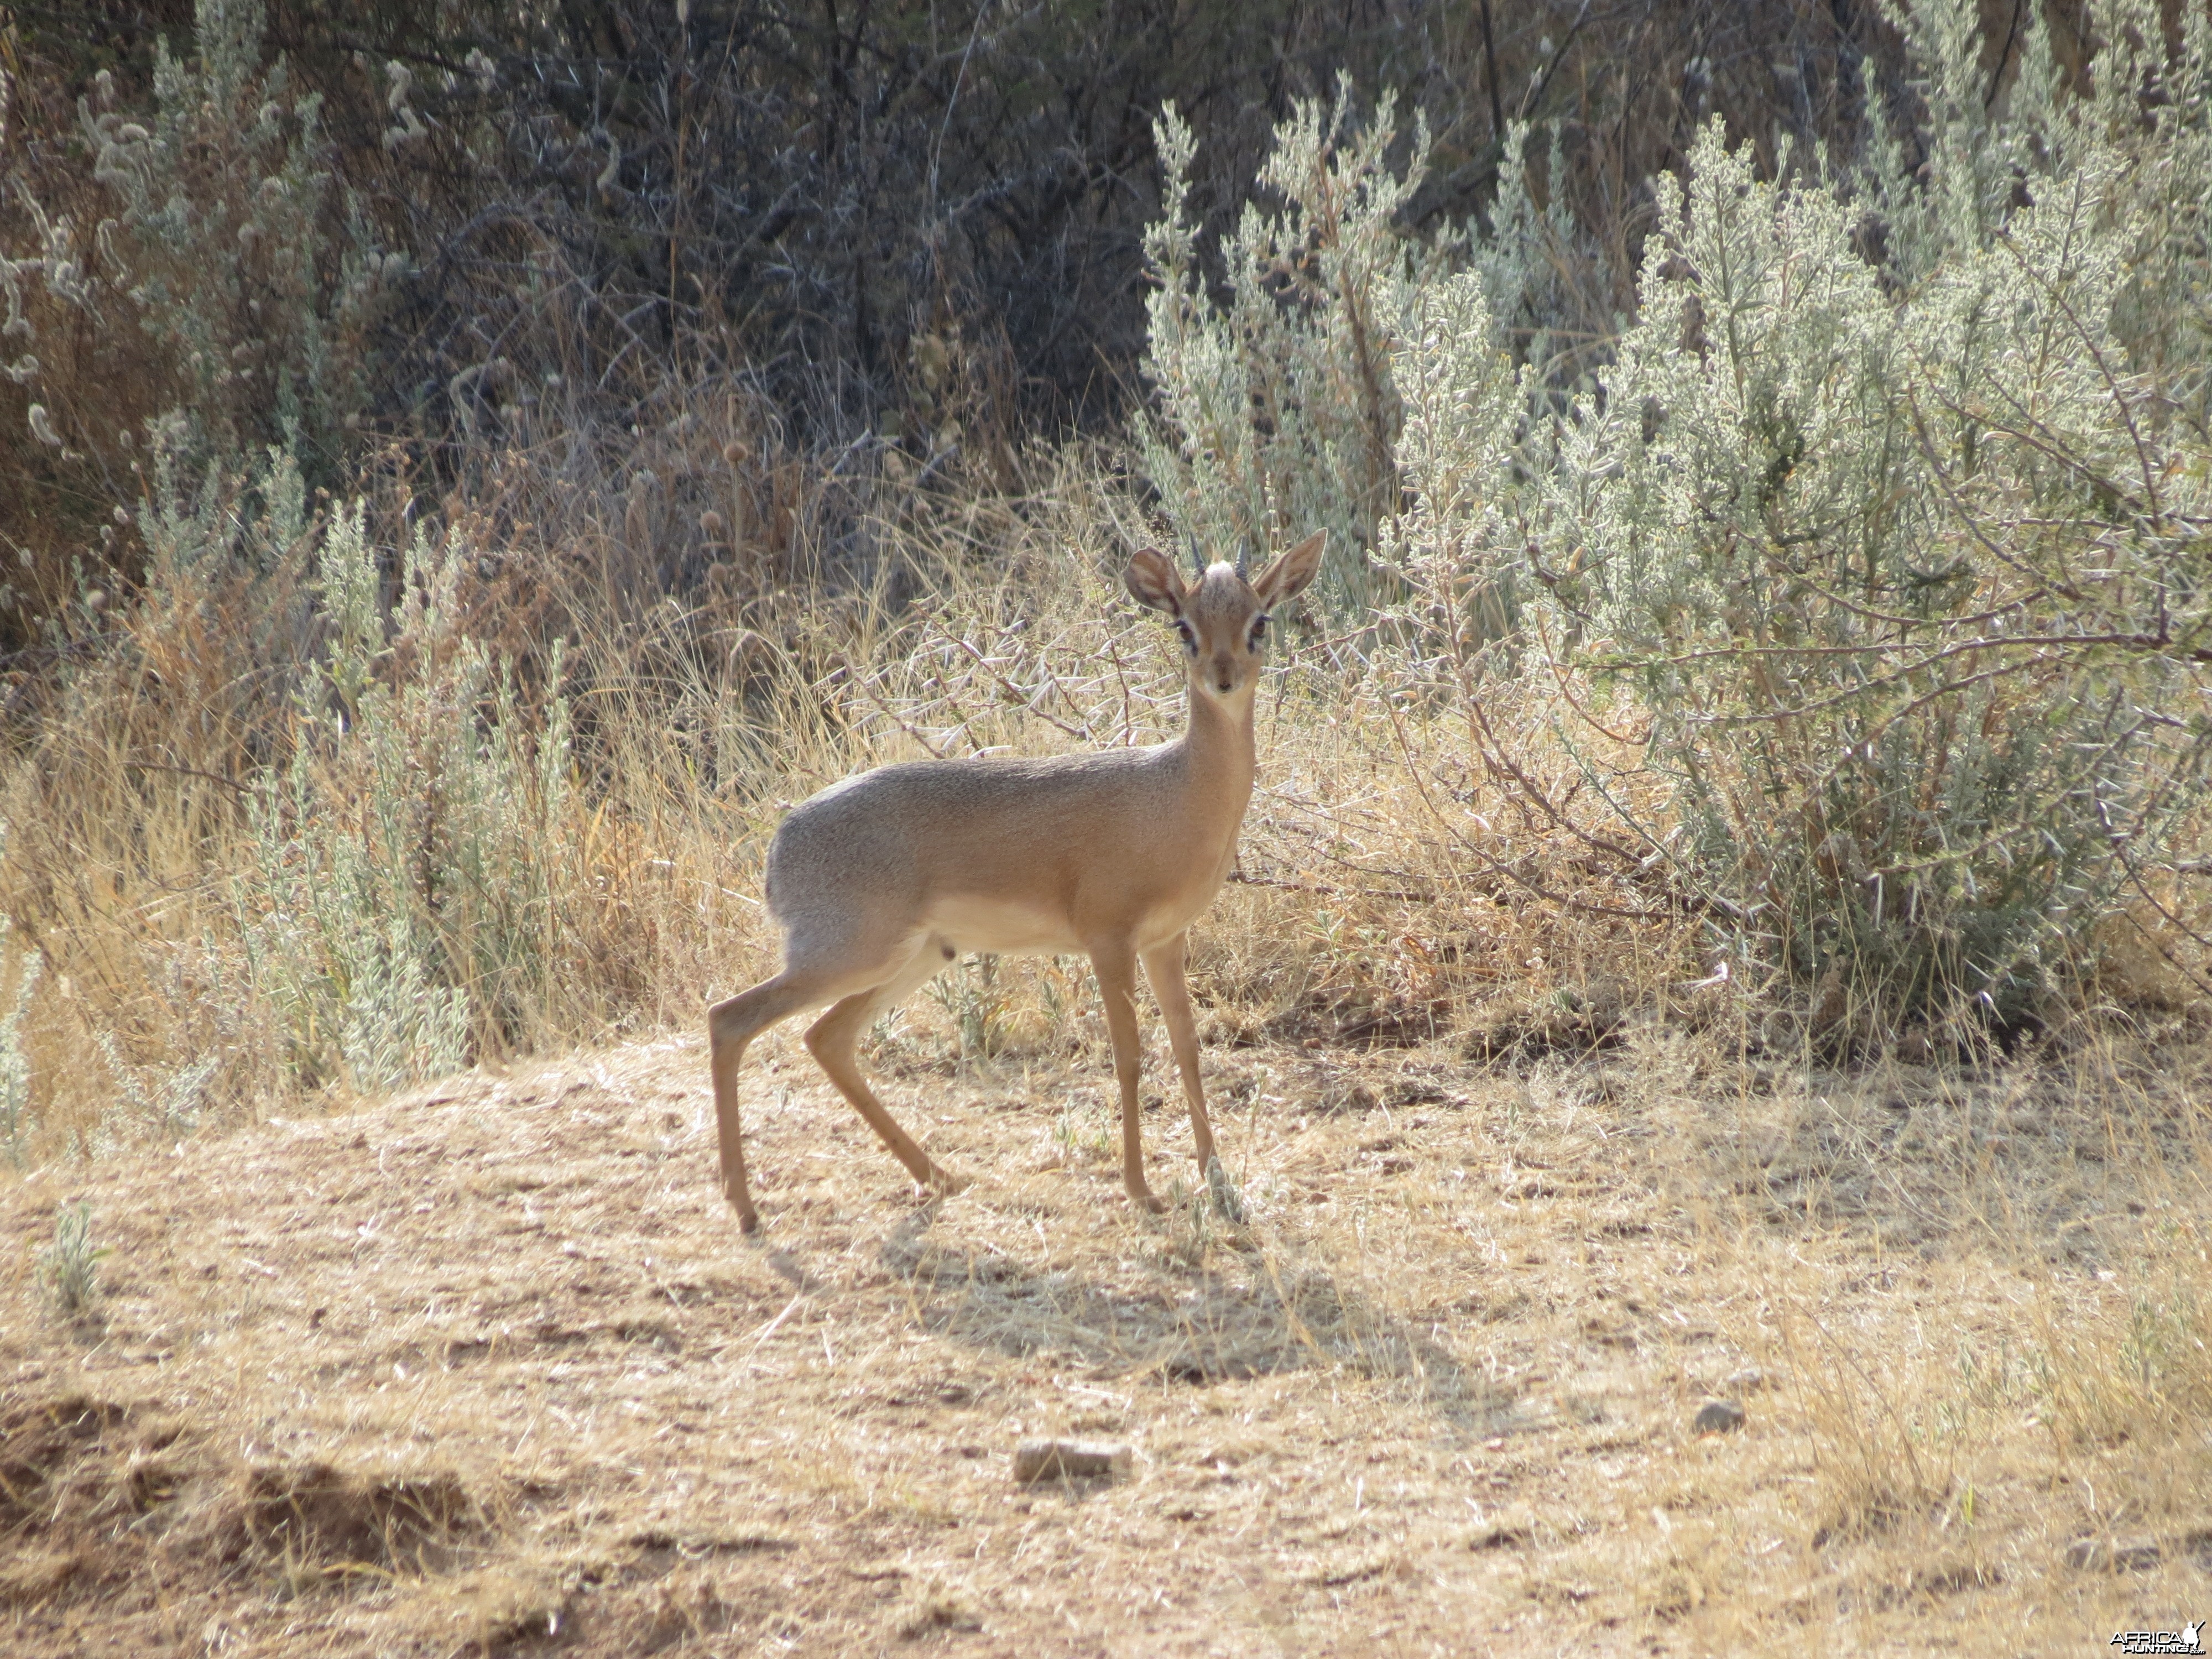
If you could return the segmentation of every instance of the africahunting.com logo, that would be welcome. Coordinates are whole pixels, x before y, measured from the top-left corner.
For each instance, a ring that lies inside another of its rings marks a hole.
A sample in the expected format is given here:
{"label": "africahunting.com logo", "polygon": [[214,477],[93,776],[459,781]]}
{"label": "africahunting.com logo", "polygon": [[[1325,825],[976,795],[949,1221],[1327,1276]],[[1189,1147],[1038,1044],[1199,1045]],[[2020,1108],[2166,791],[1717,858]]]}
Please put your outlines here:
{"label": "africahunting.com logo", "polygon": [[2203,1622],[2192,1620],[2178,1631],[2126,1631],[2115,1633],[2110,1644],[2124,1655],[2202,1655],[2206,1651],[2203,1643]]}

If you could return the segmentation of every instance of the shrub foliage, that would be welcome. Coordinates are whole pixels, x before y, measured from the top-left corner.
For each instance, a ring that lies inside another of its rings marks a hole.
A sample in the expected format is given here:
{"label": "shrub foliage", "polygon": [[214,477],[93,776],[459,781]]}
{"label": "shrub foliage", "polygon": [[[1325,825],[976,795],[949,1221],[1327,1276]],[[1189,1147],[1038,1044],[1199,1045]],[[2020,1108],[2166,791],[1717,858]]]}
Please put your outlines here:
{"label": "shrub foliage", "polygon": [[[1917,125],[1890,131],[1857,159],[1787,151],[1772,170],[1709,122],[1677,178],[1661,179],[1659,226],[1643,252],[1637,314],[1603,368],[1555,414],[1537,374],[1510,380],[1482,282],[1370,235],[1340,176],[1373,177],[1382,126],[1332,148],[1317,114],[1281,130],[1271,181],[1346,207],[1342,241],[1251,213],[1229,249],[1234,301],[1211,313],[1182,297],[1186,230],[1172,214],[1154,234],[1166,284],[1154,307],[1154,367],[1188,459],[1170,479],[1239,527],[1278,500],[1324,522],[1395,523],[1373,538],[1423,603],[1409,614],[1456,656],[1483,639],[1504,593],[1534,594],[1521,641],[1561,689],[1553,723],[1646,878],[1703,910],[1731,961],[1811,988],[1818,1024],[1878,1034],[1923,1021],[2017,1023],[2083,965],[2108,918],[2160,915],[2175,844],[2201,802],[2209,736],[2202,673],[2212,653],[2201,568],[2212,506],[2200,360],[2182,347],[2204,316],[2205,198],[2172,187],[2204,176],[2209,27],[2198,11],[2170,42],[2154,7],[2115,8],[2116,50],[2089,94],[2067,94],[2033,19],[2008,96],[1991,107],[1972,6],[1929,5],[1903,23],[1923,72]],[[1557,245],[1535,214],[1499,215],[1487,263],[1533,270]],[[1629,796],[1593,757],[1598,734],[1630,736],[1666,791]],[[1330,428],[1360,410],[1395,443],[1384,477],[1348,464]],[[1365,404],[1346,395],[1368,366],[1340,343],[1370,339],[1394,348]],[[1267,273],[1309,258],[1321,282],[1265,286]],[[1563,690],[1586,678],[1613,699],[1593,705]]]}
{"label": "shrub foliage", "polygon": [[[1648,710],[1650,760],[1677,783],[1668,822],[1635,825],[1753,956],[1818,988],[1823,1017],[1863,1009],[1879,1026],[1978,1009],[2002,1022],[2028,1014],[2124,902],[2152,906],[2177,835],[2202,797],[2208,449],[2190,386],[2163,376],[2176,315],[2203,309],[2189,267],[2191,240],[2136,214],[2137,179],[2197,171],[2206,117],[2201,15],[2166,76],[2129,82],[2114,69],[2101,100],[2058,99],[2042,53],[2030,51],[2007,112],[1990,117],[1975,91],[1976,37],[1941,9],[1914,41],[1929,60],[1928,160],[1900,177],[1902,143],[1879,147],[1864,169],[1815,168],[1766,182],[1709,130],[1646,259],[1638,315],[1600,399],[1580,402],[1539,513],[1565,629]],[[2157,15],[2147,9],[2114,23],[2157,41]]]}

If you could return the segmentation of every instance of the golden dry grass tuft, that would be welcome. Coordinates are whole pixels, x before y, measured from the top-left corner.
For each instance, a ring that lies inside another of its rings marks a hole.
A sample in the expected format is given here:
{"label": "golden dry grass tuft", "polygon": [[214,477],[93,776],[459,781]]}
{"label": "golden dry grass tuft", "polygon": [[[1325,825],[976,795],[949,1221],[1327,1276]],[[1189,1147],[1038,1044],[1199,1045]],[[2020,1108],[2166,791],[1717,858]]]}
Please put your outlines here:
{"label": "golden dry grass tuft", "polygon": [[[565,636],[576,774],[530,938],[481,948],[481,906],[450,888],[432,925],[477,1007],[471,1052],[487,1060],[693,1023],[707,997],[762,976],[771,950],[756,893],[764,845],[787,805],[864,766],[929,754],[1036,753],[1159,741],[1181,724],[1180,665],[1169,633],[1127,602],[1118,571],[1147,528],[1092,449],[1039,451],[1023,491],[921,495],[890,479],[807,478],[736,407],[674,410],[636,488],[620,489],[592,452],[554,440],[487,464],[486,498],[447,503],[466,550],[456,605],[461,629],[518,665],[525,720],[542,720],[551,638]],[[311,574],[296,556],[258,580],[215,568],[151,588],[101,650],[55,683],[0,774],[0,910],[15,921],[9,952],[35,944],[46,971],[23,1024],[31,1105],[0,1162],[76,1155],[346,1100],[347,1078],[301,1073],[251,939],[269,903],[251,809],[262,782],[307,744],[325,819],[360,815],[368,780],[329,764],[302,729],[319,635],[301,618]],[[1196,968],[1223,1032],[1407,1042],[1440,1033],[1475,1006],[1501,1049],[1587,1038],[1700,974],[1690,928],[1592,857],[1574,764],[1543,731],[1552,686],[1505,679],[1471,708],[1462,687],[1410,671],[1378,628],[1335,636],[1310,625],[1279,651],[1261,699],[1262,782],[1248,820],[1237,887],[1212,914]],[[718,501],[732,541],[688,602],[647,605],[652,526],[629,526],[623,504]],[[384,816],[417,826],[410,845],[367,844],[404,890],[448,855],[435,765],[454,711],[434,696],[409,744],[422,796]],[[955,984],[981,1049],[1057,1023],[1078,982],[1063,973],[1024,1008],[969,979]],[[834,529],[866,525],[875,552],[836,590],[805,586],[833,557]],[[403,639],[377,668],[395,681],[434,671],[440,653]],[[522,951],[532,966],[495,988],[476,978],[487,955]]]}

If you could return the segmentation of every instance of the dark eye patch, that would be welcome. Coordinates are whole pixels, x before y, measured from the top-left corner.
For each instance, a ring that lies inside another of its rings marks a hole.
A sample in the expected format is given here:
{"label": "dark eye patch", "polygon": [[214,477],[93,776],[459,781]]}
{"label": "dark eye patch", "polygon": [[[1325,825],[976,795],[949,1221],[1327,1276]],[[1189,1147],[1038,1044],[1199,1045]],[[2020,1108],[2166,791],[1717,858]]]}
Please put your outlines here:
{"label": "dark eye patch", "polygon": [[1255,617],[1250,626],[1249,637],[1254,645],[1257,645],[1264,641],[1267,624],[1271,619],[1268,613],[1262,612]]}
{"label": "dark eye patch", "polygon": [[1197,641],[1194,629],[1188,619],[1177,618],[1176,625],[1185,647],[1194,653],[1197,647]]}

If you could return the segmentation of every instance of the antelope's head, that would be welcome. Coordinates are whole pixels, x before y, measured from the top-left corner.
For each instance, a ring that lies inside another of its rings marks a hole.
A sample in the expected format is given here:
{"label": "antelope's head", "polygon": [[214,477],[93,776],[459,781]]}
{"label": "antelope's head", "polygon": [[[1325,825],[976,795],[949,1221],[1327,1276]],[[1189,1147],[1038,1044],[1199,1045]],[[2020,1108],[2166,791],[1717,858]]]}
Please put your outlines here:
{"label": "antelope's head", "polygon": [[1275,609],[1303,590],[1316,574],[1326,542],[1326,532],[1318,532],[1275,558],[1256,579],[1249,578],[1243,559],[1196,569],[1188,583],[1168,556],[1151,547],[1134,553],[1123,577],[1137,601],[1170,617],[1179,632],[1192,692],[1223,702],[1249,700],[1265,659],[1269,626]]}

